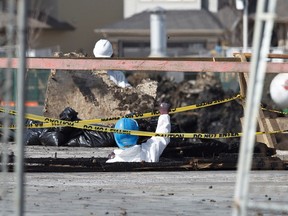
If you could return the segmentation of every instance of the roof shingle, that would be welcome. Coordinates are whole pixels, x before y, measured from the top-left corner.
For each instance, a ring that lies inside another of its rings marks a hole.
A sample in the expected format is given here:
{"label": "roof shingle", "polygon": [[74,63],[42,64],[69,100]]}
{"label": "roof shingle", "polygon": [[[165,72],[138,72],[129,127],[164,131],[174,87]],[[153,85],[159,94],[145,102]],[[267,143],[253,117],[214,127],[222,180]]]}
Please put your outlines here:
{"label": "roof shingle", "polygon": [[[206,10],[167,10],[166,13],[166,22],[167,30],[184,30],[189,29],[189,30],[193,29],[212,30],[223,30],[221,23],[213,14]],[[115,29],[113,30],[122,29],[126,29],[126,30],[130,29],[150,30],[150,11],[144,11],[124,20],[105,26],[96,30],[103,29],[101,30],[110,29]]]}

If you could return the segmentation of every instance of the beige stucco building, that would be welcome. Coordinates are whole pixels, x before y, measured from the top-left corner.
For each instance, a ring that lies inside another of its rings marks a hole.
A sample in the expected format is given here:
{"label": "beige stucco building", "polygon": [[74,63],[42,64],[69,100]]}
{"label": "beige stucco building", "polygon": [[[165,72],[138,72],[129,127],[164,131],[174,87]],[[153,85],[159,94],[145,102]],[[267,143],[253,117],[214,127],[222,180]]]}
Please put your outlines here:
{"label": "beige stucco building", "polygon": [[[104,37],[109,39],[115,45],[118,56],[135,56],[135,53],[140,55],[141,57],[149,55],[150,49],[150,41],[149,14],[147,10],[159,6],[167,11],[167,49],[171,56],[192,55],[205,55],[205,51],[211,50],[220,40],[225,41],[225,46],[242,46],[242,10],[235,10],[235,0],[229,0],[123,0],[60,0],[31,0],[29,24],[31,32],[30,34],[29,47],[38,51],[41,50],[34,56],[46,56],[55,51],[69,52],[82,51],[92,57],[92,50],[96,41],[100,38]],[[287,27],[288,19],[286,13],[288,6],[287,0],[278,0],[277,10],[278,16],[275,23],[275,40],[277,45],[287,48]],[[253,13],[251,11],[249,25],[250,47],[254,22]],[[0,47],[3,46],[1,39],[5,34],[5,30],[0,26]],[[2,22],[4,17],[3,12],[0,15],[0,24],[4,26]]]}
{"label": "beige stucco building", "polygon": [[[66,52],[80,51],[82,50],[89,55],[92,55],[92,51],[95,43],[99,38],[94,32],[94,28],[99,28],[104,25],[111,23],[123,18],[123,0],[107,0],[103,1],[87,0],[60,0],[62,1],[52,0],[47,1],[43,0],[36,0],[32,2],[31,6],[34,9],[43,11],[54,20],[49,27],[43,28],[40,31],[39,37],[31,42],[31,48],[42,49],[50,49]],[[61,25],[65,23],[72,27],[67,29],[67,25]]]}

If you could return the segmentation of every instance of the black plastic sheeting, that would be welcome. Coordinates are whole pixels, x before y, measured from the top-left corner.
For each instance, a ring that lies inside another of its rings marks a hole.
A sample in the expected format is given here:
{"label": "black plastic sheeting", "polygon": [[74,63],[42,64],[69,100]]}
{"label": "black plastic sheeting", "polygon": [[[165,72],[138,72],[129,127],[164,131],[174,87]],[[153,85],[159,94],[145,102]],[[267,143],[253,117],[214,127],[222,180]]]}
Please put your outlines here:
{"label": "black plastic sheeting", "polygon": [[[114,139],[113,133],[100,132],[91,130],[81,129],[70,127],[56,127],[54,128],[45,128],[27,129],[25,140],[25,145],[33,145],[56,146],[84,147],[115,147],[116,143]],[[76,111],[69,107],[67,107],[60,113],[59,117],[61,120],[72,121],[82,120],[77,117],[78,113]],[[28,120],[26,123],[39,123],[36,121]]]}
{"label": "black plastic sheeting", "polygon": [[[25,145],[33,145],[56,146],[83,147],[117,147],[114,137],[113,133],[96,131],[84,129],[80,129],[71,127],[56,127],[54,128],[37,128],[27,129],[25,140]],[[149,120],[145,119],[141,119],[137,120],[139,127],[139,131],[146,131],[153,132],[156,130],[158,118],[150,118]],[[77,115],[79,114],[73,109],[67,106],[59,115],[59,119],[69,121],[75,121],[80,120]],[[171,132],[180,132],[178,125],[171,124]],[[138,143],[139,144],[150,138],[150,137],[139,136]],[[26,124],[36,123],[40,123],[36,121],[27,120]],[[182,141],[176,139],[173,141]]]}

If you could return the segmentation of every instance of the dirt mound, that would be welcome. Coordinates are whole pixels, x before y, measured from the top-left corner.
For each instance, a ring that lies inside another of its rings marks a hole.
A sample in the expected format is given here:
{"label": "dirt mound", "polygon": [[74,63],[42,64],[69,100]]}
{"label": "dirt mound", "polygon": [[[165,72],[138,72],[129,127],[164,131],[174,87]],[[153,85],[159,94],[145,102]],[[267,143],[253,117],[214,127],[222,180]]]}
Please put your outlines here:
{"label": "dirt mound", "polygon": [[[168,102],[172,105],[172,108],[180,107],[202,103],[216,101],[216,100],[230,98],[235,96],[240,93],[231,90],[225,91],[223,90],[221,82],[214,73],[197,73],[196,79],[187,79],[177,84],[173,79],[160,73],[157,73],[150,76],[150,78],[156,80],[158,84],[156,100],[158,104],[163,101]],[[240,100],[239,99],[209,107],[192,110],[171,115],[171,119],[181,132],[212,133],[235,133],[242,132],[242,126],[240,120],[244,115],[244,111]],[[286,150],[288,149],[287,134],[275,134],[276,139],[278,144],[275,146],[277,149]],[[263,106],[273,109],[277,109],[273,103],[267,91],[264,91],[262,99]],[[132,84],[133,82],[137,83],[143,77],[147,78],[149,73],[133,73],[128,78]],[[218,139],[218,141],[229,143],[239,142],[241,138],[227,138],[223,139]],[[283,117],[286,115],[265,111],[266,116],[272,118]],[[200,140],[190,139],[191,140],[185,139],[185,142],[194,142]],[[266,82],[264,90],[266,89],[269,82]],[[199,141],[206,142],[210,141],[206,139]]]}

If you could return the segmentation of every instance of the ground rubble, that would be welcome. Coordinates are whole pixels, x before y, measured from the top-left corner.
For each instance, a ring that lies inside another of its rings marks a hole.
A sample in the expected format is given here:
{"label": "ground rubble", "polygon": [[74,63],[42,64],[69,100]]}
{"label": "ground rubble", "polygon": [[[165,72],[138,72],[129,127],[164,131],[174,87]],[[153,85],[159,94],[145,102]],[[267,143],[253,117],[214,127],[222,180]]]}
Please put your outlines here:
{"label": "ground rubble", "polygon": [[[112,172],[166,171],[181,171],[214,170],[237,170],[239,143],[227,144],[216,141],[209,143],[195,143],[177,144],[172,142],[165,150],[162,155],[159,162],[153,163],[140,162],[130,163],[106,163],[109,154],[113,151],[114,147],[100,147],[96,148],[80,147],[76,147],[38,146],[27,146],[25,149],[25,154],[24,167],[27,172]],[[252,164],[252,170],[284,170],[288,168],[287,154],[280,157],[275,149],[269,148],[264,143],[257,143],[254,149]],[[14,169],[16,154],[16,147],[15,143],[10,143],[9,148],[9,162],[7,166],[9,171],[13,171]]]}

